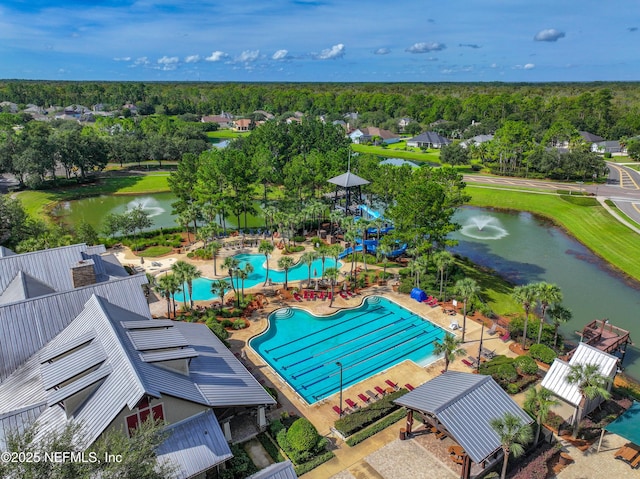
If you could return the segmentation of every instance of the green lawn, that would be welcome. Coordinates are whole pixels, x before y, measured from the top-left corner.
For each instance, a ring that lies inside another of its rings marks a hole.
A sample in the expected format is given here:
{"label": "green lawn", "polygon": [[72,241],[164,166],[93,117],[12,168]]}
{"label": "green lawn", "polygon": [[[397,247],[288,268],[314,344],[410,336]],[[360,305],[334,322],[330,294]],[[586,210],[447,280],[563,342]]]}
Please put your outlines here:
{"label": "green lawn", "polygon": [[169,173],[156,173],[148,175],[125,176],[105,178],[100,179],[97,183],[71,187],[67,187],[54,190],[32,191],[31,190],[19,192],[15,195],[22,203],[27,213],[33,217],[46,219],[48,211],[58,202],[71,200],[83,197],[105,194],[143,194],[165,192],[170,191],[167,181]]}
{"label": "green lawn", "polygon": [[207,132],[206,134],[209,138],[228,139],[236,138],[240,136],[246,135],[249,133],[242,133],[231,130],[225,129],[221,129],[223,130],[219,130],[211,132]]}
{"label": "green lawn", "polygon": [[402,141],[401,142],[389,145],[388,147],[384,148],[380,146],[374,146],[355,144],[351,145],[353,150],[357,152],[367,153],[385,157],[399,158],[421,162],[428,162],[438,164],[440,163],[440,150],[430,150],[425,153],[418,148],[406,147],[406,142]]}
{"label": "green lawn", "polygon": [[528,211],[545,217],[562,227],[596,254],[621,271],[640,281],[640,266],[633,247],[638,241],[638,235],[618,222],[591,198],[581,198],[581,203],[586,203],[586,205],[576,203],[576,197],[544,195],[484,188],[468,185],[467,191],[472,197],[470,204],[475,206]]}

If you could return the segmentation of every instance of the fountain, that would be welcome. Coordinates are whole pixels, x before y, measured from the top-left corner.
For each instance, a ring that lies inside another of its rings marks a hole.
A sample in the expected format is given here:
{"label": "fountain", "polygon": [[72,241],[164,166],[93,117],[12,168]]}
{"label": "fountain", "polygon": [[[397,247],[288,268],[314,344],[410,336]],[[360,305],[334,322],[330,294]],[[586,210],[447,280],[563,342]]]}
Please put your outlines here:
{"label": "fountain", "polygon": [[471,238],[485,240],[497,240],[505,237],[509,234],[505,228],[503,227],[498,219],[489,215],[478,215],[468,219],[461,229],[460,232],[464,235]]}
{"label": "fountain", "polygon": [[127,209],[129,210],[140,207],[150,218],[158,216],[165,212],[165,209],[161,207],[158,201],[151,197],[144,197],[142,198],[136,198],[127,204]]}

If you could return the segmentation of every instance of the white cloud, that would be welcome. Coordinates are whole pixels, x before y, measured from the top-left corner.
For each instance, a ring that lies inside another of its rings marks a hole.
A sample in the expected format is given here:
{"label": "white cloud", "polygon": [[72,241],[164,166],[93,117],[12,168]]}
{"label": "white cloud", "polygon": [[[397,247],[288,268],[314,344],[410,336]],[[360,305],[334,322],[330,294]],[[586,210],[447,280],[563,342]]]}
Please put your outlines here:
{"label": "white cloud", "polygon": [[257,50],[251,51],[253,50],[244,50],[236,59],[237,62],[247,63],[256,61],[259,57],[260,52]]}
{"label": "white cloud", "polygon": [[138,66],[145,66],[150,64],[149,58],[145,56],[143,57],[139,57],[135,60],[131,66],[135,67]]}
{"label": "white cloud", "polygon": [[525,64],[523,68],[526,70],[532,69],[535,68],[535,64],[531,63],[526,63],[528,64]]}
{"label": "white cloud", "polygon": [[330,48],[322,50],[319,54],[315,54],[312,56],[316,59],[321,60],[335,59],[343,57],[345,53],[345,48],[344,44],[340,43],[335,45]]}
{"label": "white cloud", "polygon": [[433,51],[440,51],[445,49],[446,45],[436,42],[418,42],[404,50],[411,53],[425,53]]}
{"label": "white cloud", "polygon": [[546,29],[538,32],[534,37],[534,41],[538,41],[555,42],[559,39],[565,37],[565,33],[554,29]]}
{"label": "white cloud", "polygon": [[116,61],[124,61],[126,62],[131,61],[131,57],[114,57],[113,60]]}
{"label": "white cloud", "polygon": [[387,48],[379,48],[372,52],[376,55],[386,55],[392,52],[391,51],[391,50]]}
{"label": "white cloud", "polygon": [[186,62],[184,63],[196,63],[200,61],[201,59],[200,55],[195,54],[197,55],[191,55],[186,57],[184,61]]}
{"label": "white cloud", "polygon": [[220,61],[224,59],[229,56],[224,52],[220,51],[214,51],[210,56],[205,58],[206,61],[212,62],[216,62]]}
{"label": "white cloud", "polygon": [[288,51],[289,50],[283,49],[277,51],[272,55],[272,59],[275,60],[283,60],[287,59]]}
{"label": "white cloud", "polygon": [[179,62],[179,58],[175,56],[173,57],[163,56],[156,61],[161,66],[161,70],[168,71],[176,70]]}

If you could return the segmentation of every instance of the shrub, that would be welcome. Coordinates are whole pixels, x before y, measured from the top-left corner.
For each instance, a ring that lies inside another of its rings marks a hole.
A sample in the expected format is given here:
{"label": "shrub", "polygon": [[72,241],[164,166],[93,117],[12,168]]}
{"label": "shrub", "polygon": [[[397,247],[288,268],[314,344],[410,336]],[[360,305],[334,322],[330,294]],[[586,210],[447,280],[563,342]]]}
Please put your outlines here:
{"label": "shrub", "polygon": [[495,372],[495,376],[499,379],[505,382],[509,382],[510,383],[518,378],[518,374],[513,364],[503,364],[497,367]]}
{"label": "shrub", "polygon": [[227,319],[223,319],[220,323],[224,328],[230,328],[233,326],[233,322],[231,320]]}
{"label": "shrub", "polygon": [[329,451],[317,456],[312,460],[303,464],[294,467],[296,474],[299,477],[331,459],[335,456],[333,452]]}
{"label": "shrub", "polygon": [[232,326],[234,330],[238,330],[243,329],[246,327],[246,322],[242,319],[238,319],[234,321]]}
{"label": "shrub", "polygon": [[524,375],[532,375],[537,374],[538,370],[538,366],[534,359],[529,356],[520,356],[514,360],[514,365],[519,372]]}
{"label": "shrub", "polygon": [[305,241],[306,239],[306,237],[301,235],[297,235],[293,237],[293,241],[297,243],[300,243]]}
{"label": "shrub", "polygon": [[279,448],[276,445],[268,435],[264,433],[260,433],[257,437],[259,441],[264,448],[272,459],[276,462],[283,462],[285,459],[280,452]]}
{"label": "shrub", "polygon": [[406,294],[410,294],[412,289],[414,288],[414,282],[412,278],[403,278],[398,288],[398,292]]}
{"label": "shrub", "polygon": [[547,346],[542,344],[535,344],[530,347],[529,353],[531,357],[540,361],[546,364],[551,364],[557,356],[553,350]]}
{"label": "shrub", "polygon": [[269,426],[269,433],[270,433],[272,437],[276,438],[278,434],[281,430],[285,428],[285,427],[281,421],[276,419],[277,420],[272,421]]}
{"label": "shrub", "polygon": [[343,435],[348,436],[368,426],[381,418],[386,416],[393,412],[400,407],[392,402],[408,392],[404,389],[400,390],[387,395],[369,406],[363,407],[352,413],[339,419],[335,423],[335,428],[339,430]]}
{"label": "shrub", "polygon": [[356,445],[368,438],[385,429],[395,423],[403,419],[406,415],[405,410],[397,410],[384,418],[376,422],[370,426],[357,432],[348,438],[345,442],[351,447]]}
{"label": "shrub", "polygon": [[508,383],[506,389],[507,393],[512,394],[516,394],[520,391],[520,387],[515,383]]}
{"label": "shrub", "polygon": [[231,445],[231,451],[233,455],[232,459],[226,463],[226,469],[222,471],[220,477],[223,479],[238,479],[245,478],[258,471],[258,470],[245,450],[240,445]]}
{"label": "shrub", "polygon": [[220,339],[227,345],[226,341],[230,335],[224,328],[217,320],[213,318],[209,318],[206,322],[207,327]]}
{"label": "shrub", "polygon": [[300,418],[294,422],[287,432],[287,440],[291,448],[299,452],[310,452],[315,449],[320,437],[316,429],[310,421],[305,418]]}

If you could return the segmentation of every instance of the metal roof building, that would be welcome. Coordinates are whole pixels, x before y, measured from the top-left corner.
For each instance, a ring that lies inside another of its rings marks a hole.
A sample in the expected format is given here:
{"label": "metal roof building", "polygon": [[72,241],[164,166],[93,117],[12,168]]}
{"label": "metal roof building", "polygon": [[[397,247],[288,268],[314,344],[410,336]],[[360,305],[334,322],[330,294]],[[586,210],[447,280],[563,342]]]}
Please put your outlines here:
{"label": "metal roof building", "polygon": [[[533,421],[490,376],[451,371],[447,371],[393,402],[409,409],[408,426],[412,423],[412,411],[417,412],[425,418],[425,424],[429,423],[448,435],[464,448],[467,457],[476,464],[476,469],[486,462],[489,468],[502,456],[500,439],[489,423],[494,419],[503,417],[506,413],[510,413],[521,419],[523,424],[529,424]],[[471,471],[470,463],[467,470]]]}
{"label": "metal roof building", "polygon": [[247,479],[297,479],[298,477],[295,472],[293,465],[290,461],[285,461],[283,462],[275,463],[248,477]]}

